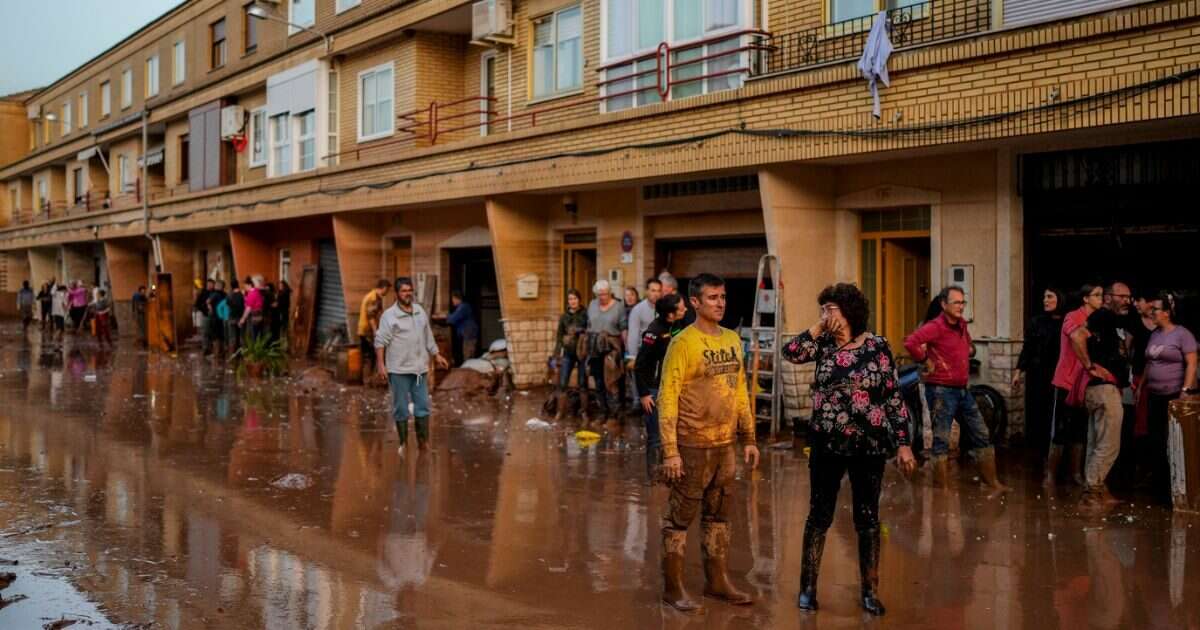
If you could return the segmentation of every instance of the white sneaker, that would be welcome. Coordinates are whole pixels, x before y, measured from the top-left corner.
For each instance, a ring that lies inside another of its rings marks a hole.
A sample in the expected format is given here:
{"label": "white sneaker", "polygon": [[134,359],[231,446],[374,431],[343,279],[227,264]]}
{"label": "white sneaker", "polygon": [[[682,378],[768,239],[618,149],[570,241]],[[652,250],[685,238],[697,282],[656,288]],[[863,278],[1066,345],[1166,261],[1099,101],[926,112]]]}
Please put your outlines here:
{"label": "white sneaker", "polygon": [[406,446],[403,445],[399,446],[397,451],[399,456],[403,457],[405,453],[405,447]]}

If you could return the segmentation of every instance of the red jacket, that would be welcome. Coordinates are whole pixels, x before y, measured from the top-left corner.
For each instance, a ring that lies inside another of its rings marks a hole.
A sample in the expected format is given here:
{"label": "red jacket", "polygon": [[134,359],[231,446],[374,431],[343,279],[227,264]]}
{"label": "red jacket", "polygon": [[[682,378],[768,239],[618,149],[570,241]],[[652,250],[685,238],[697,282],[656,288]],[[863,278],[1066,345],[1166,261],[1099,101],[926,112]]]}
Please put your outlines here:
{"label": "red jacket", "polygon": [[933,371],[924,377],[927,384],[955,387],[967,387],[969,375],[969,364],[972,342],[965,320],[959,320],[957,324],[951,325],[946,319],[945,313],[927,322],[905,339],[904,346],[914,359],[922,363],[929,357],[934,363]]}

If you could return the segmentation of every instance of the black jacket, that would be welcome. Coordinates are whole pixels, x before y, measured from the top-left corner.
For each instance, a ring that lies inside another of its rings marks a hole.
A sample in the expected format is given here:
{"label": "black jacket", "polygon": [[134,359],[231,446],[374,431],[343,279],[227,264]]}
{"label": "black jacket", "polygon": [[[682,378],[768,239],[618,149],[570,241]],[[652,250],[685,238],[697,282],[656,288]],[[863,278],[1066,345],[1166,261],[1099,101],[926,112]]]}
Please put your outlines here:
{"label": "black jacket", "polygon": [[658,389],[661,377],[661,368],[669,343],[681,328],[676,325],[670,325],[660,318],[656,318],[647,328],[643,334],[634,368],[637,390],[644,395],[649,391]]}
{"label": "black jacket", "polygon": [[1018,361],[1017,368],[1023,371],[1040,375],[1053,374],[1057,364],[1061,347],[1061,333],[1063,322],[1062,318],[1056,318],[1045,313],[1041,313],[1032,318],[1025,333],[1025,339]]}

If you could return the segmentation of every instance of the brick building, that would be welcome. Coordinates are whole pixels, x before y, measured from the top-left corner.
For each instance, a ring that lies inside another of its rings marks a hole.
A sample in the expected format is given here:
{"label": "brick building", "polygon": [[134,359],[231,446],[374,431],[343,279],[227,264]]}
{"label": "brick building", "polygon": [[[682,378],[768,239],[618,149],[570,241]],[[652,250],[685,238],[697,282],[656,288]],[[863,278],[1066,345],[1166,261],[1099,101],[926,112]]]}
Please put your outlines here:
{"label": "brick building", "polygon": [[[429,287],[435,311],[445,312],[450,289],[463,288],[481,316],[485,339],[508,337],[521,385],[539,381],[566,289],[587,289],[598,275],[636,286],[665,267],[683,279],[708,269],[730,278],[732,319],[749,317],[757,258],[768,251],[783,259],[787,330],[807,327],[819,288],[832,281],[856,281],[872,296],[875,329],[896,340],[917,324],[929,299],[952,276],[968,287],[973,332],[981,343],[982,379],[1005,393],[1024,325],[1045,285],[1074,286],[1096,275],[1122,275],[1135,284],[1187,288],[1186,244],[1194,243],[1200,219],[1180,205],[1183,185],[1198,175],[1200,0],[671,0],[331,0],[259,1],[260,19],[243,0],[188,0],[44,89],[0,104],[0,240],[3,292],[56,277],[109,283],[121,302],[158,267],[175,276],[176,321],[187,328],[191,278],[263,275],[297,284],[306,265],[320,266],[318,329],[351,324],[361,296],[379,276],[413,274]],[[879,119],[855,62],[876,19],[888,19],[894,51]],[[804,374],[787,373],[790,416],[804,407]],[[1019,402],[1012,399],[1011,430],[1021,430]],[[517,294],[518,278],[537,290]]]}

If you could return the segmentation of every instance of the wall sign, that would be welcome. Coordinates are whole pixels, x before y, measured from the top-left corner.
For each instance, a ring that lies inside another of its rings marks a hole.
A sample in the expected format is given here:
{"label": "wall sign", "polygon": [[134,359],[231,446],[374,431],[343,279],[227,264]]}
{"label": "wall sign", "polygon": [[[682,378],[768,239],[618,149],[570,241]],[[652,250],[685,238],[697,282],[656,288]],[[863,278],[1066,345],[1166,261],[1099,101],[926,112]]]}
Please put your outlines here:
{"label": "wall sign", "polygon": [[537,299],[539,292],[539,278],[537,274],[524,274],[517,277],[517,294],[519,299]]}
{"label": "wall sign", "polygon": [[632,232],[628,230],[623,232],[621,239],[621,250],[625,253],[629,253],[633,251],[634,243],[634,238]]}

